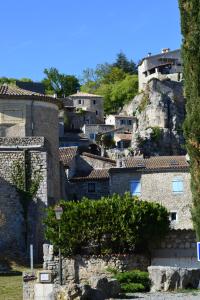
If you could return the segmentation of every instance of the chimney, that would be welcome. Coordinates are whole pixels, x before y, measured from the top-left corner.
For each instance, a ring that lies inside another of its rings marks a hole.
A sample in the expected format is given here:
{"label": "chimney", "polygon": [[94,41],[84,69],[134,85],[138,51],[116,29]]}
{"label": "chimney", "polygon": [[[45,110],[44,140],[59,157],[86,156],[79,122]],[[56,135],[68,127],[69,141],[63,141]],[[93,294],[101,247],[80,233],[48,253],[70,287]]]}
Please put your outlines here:
{"label": "chimney", "polygon": [[148,54],[148,56],[149,58],[152,54],[150,51]]}
{"label": "chimney", "polygon": [[170,48],[163,48],[161,51],[161,53],[168,53],[170,50]]}

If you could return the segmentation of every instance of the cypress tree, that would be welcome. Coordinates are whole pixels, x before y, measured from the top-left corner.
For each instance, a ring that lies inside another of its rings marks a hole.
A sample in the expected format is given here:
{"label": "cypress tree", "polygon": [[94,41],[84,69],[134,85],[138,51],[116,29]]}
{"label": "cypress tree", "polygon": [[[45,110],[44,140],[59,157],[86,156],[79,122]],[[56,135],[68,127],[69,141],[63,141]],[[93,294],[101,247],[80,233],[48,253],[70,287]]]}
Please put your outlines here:
{"label": "cypress tree", "polygon": [[181,16],[181,29],[183,37],[182,54],[184,69],[184,81],[186,101],[186,117],[184,125],[184,134],[185,134],[187,150],[190,157],[191,179],[191,186],[193,198],[192,218],[198,241],[200,238],[200,0],[179,0],[179,5]]}

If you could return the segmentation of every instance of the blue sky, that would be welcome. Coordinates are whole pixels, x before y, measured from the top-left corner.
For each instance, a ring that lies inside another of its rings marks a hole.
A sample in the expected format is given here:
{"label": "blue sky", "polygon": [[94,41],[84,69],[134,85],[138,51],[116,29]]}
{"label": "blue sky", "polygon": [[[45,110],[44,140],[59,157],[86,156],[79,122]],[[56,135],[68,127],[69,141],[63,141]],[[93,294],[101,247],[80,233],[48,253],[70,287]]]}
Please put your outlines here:
{"label": "blue sky", "polygon": [[122,50],[127,56],[137,62],[149,52],[153,54],[159,53],[162,48],[168,47],[172,49],[176,49],[180,47],[181,42],[180,25],[180,20],[178,6],[178,0],[82,0],[7,0],[1,2],[1,16],[0,20],[1,30],[0,58],[1,56],[0,71],[0,76],[14,77],[18,78],[27,77],[37,81],[44,77],[43,72],[44,68],[55,67],[60,71],[67,74],[73,74],[77,76],[81,76],[83,70],[89,67],[94,68],[98,63],[113,62],[117,54]]}

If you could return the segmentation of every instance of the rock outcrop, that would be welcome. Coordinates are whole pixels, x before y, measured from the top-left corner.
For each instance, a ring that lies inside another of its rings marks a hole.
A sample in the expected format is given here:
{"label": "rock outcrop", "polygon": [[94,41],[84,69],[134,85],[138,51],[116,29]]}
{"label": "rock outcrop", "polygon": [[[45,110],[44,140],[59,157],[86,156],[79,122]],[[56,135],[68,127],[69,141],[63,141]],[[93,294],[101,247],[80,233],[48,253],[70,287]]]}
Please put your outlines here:
{"label": "rock outcrop", "polygon": [[155,266],[152,266],[148,267],[149,276],[151,281],[151,290],[152,292],[159,291],[165,291],[190,288],[197,289],[199,285],[200,277],[200,269],[184,268],[173,267]]}
{"label": "rock outcrop", "polygon": [[152,79],[148,84],[145,91],[136,96],[131,103],[130,103],[123,108],[123,113],[130,115],[135,115],[137,119],[137,122],[133,129],[132,148],[136,154],[153,155],[178,155],[185,154],[183,133],[182,126],[185,115],[185,101],[183,93],[183,86],[182,82],[177,82],[169,80],[161,81],[157,79]]}

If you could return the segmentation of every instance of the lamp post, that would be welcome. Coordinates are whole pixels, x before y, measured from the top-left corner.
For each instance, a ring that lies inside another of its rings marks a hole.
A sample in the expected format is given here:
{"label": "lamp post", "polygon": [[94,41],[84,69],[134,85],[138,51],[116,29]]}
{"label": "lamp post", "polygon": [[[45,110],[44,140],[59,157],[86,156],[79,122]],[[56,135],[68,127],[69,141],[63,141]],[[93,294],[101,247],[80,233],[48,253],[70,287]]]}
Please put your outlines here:
{"label": "lamp post", "polygon": [[[54,209],[56,217],[56,218],[59,222],[58,221],[59,227],[59,241],[60,239],[60,222],[63,212],[63,208],[60,206],[56,206]],[[62,285],[62,267],[61,252],[60,245],[59,248],[59,277],[60,285]]]}

